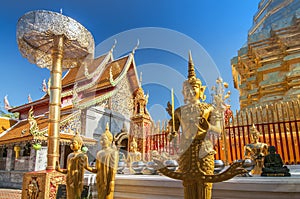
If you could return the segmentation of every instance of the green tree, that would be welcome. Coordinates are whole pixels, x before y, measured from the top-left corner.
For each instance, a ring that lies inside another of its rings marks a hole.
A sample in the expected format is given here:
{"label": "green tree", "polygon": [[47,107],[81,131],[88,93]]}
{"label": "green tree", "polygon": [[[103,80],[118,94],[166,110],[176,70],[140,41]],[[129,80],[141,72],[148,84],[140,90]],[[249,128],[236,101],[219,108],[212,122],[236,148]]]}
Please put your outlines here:
{"label": "green tree", "polygon": [[18,119],[19,117],[19,113],[10,113],[6,111],[3,110],[1,106],[0,109],[0,117],[7,117],[13,119]]}

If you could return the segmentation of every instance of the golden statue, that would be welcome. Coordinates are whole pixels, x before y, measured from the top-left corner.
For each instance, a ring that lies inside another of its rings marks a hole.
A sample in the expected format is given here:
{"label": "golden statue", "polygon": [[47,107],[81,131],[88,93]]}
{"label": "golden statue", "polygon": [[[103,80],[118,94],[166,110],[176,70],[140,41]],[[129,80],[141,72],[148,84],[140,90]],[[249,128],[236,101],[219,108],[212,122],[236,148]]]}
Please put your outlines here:
{"label": "golden statue", "polygon": [[71,141],[70,147],[73,152],[68,155],[67,160],[67,169],[61,169],[58,162],[56,162],[56,171],[66,174],[67,174],[66,179],[67,195],[67,199],[79,199],[81,198],[81,194],[83,190],[84,180],[84,171],[85,169],[89,170],[88,165],[88,159],[86,155],[81,150],[81,146],[82,148],[83,141],[79,134],[77,132],[76,134]]}
{"label": "golden statue", "polygon": [[28,191],[27,189],[28,197],[30,199],[37,199],[38,197],[39,192],[40,192],[36,179],[32,179],[32,180],[28,186]]}
{"label": "golden statue", "polygon": [[138,150],[138,146],[136,141],[134,137],[132,141],[130,144],[130,151],[128,155],[127,162],[130,163],[138,161],[141,161],[142,159],[141,153]]}
{"label": "golden statue", "polygon": [[29,132],[34,136],[38,136],[39,132],[39,130],[36,120],[34,118],[33,107],[31,106],[30,110],[28,112],[28,121],[30,126],[29,128]]}
{"label": "golden statue", "polygon": [[[182,180],[184,188],[184,199],[210,199],[211,195],[212,183],[227,180],[238,174],[247,172],[246,170],[240,167],[243,163],[234,163],[229,169],[222,173],[214,175],[214,156],[215,152],[210,141],[206,136],[209,129],[221,133],[220,122],[223,115],[214,115],[213,109],[212,105],[200,101],[205,99],[204,91],[206,86],[202,86],[200,79],[196,78],[191,53],[189,53],[189,61],[188,80],[185,81],[183,85],[183,92],[185,104],[175,110],[174,115],[170,123],[174,125],[173,130],[175,136],[180,126],[181,127],[182,133],[179,149],[180,151],[180,155],[178,161],[179,166],[176,171],[172,171],[165,167],[162,162],[158,160],[153,160],[162,168],[157,169],[163,174],[169,177]],[[215,125],[212,124],[213,119],[214,118]]]}
{"label": "golden statue", "polygon": [[269,154],[268,153],[268,145],[265,143],[259,142],[259,139],[260,133],[256,128],[254,124],[253,124],[250,129],[251,139],[251,143],[244,146],[244,155],[245,159],[250,159],[255,162],[255,165],[252,171],[251,170],[251,174],[258,175],[260,175],[262,171],[264,160],[265,155]]}
{"label": "golden statue", "polygon": [[129,168],[130,174],[134,174],[135,172],[132,168],[132,164],[133,162],[137,162],[142,160],[142,156],[140,152],[138,150],[138,145],[134,137],[131,142],[129,147],[129,151],[127,159],[127,164]]}
{"label": "golden statue", "polygon": [[100,143],[102,147],[102,149],[97,153],[96,158],[96,167],[94,168],[89,168],[88,170],[92,172],[97,174],[96,176],[96,180],[98,195],[98,199],[113,199],[114,195],[115,178],[116,172],[117,174],[118,162],[119,158],[118,151],[114,148],[112,146],[113,136],[109,130],[108,123],[106,126],[106,131],[101,135],[100,139]]}

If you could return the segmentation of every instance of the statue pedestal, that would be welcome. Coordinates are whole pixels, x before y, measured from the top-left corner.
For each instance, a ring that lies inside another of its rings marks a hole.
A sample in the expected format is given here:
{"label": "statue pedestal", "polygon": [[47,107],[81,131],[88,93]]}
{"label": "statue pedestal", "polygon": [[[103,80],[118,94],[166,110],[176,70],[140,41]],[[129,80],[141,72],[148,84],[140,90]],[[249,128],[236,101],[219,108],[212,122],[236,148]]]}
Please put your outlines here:
{"label": "statue pedestal", "polygon": [[56,195],[57,189],[59,184],[65,184],[66,182],[66,176],[54,170],[42,170],[44,171],[39,171],[29,172],[25,173],[23,177],[22,192],[22,199],[56,199]]}

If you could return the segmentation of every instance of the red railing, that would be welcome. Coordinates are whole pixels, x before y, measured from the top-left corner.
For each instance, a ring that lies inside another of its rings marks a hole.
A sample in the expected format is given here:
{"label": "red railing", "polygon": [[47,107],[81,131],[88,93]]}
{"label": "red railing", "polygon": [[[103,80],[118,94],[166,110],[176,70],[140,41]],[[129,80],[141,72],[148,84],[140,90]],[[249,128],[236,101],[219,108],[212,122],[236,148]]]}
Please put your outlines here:
{"label": "red railing", "polygon": [[[251,143],[250,136],[250,128],[254,123],[261,135],[260,142],[264,142],[270,146],[272,145],[276,147],[277,151],[281,156],[285,164],[300,164],[300,106],[298,99],[297,101],[276,104],[244,110],[236,113],[228,125],[223,128],[226,136],[226,148],[222,139],[223,136],[217,137],[211,136],[214,147],[217,152],[215,159],[227,160],[230,163],[236,160],[244,158],[244,146],[249,143]],[[151,144],[150,150],[156,150],[161,153],[166,152],[173,155],[178,148],[180,140],[180,136],[171,142],[168,141],[168,136],[166,132],[150,136]],[[225,148],[227,151],[227,155],[225,155]]]}

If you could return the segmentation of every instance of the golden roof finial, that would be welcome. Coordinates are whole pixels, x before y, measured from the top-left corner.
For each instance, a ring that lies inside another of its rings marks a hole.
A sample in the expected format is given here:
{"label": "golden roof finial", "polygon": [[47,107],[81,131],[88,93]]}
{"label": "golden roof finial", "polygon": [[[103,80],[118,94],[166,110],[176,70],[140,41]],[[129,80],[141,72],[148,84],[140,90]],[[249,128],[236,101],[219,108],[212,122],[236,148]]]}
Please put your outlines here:
{"label": "golden roof finial", "polygon": [[137,43],[133,50],[132,49],[132,54],[134,54],[136,49],[138,48],[139,44],[139,40],[138,38]]}
{"label": "golden roof finial", "polygon": [[112,47],[111,48],[110,52],[112,53],[115,47],[116,47],[117,41],[118,40],[114,39],[114,43]]}

